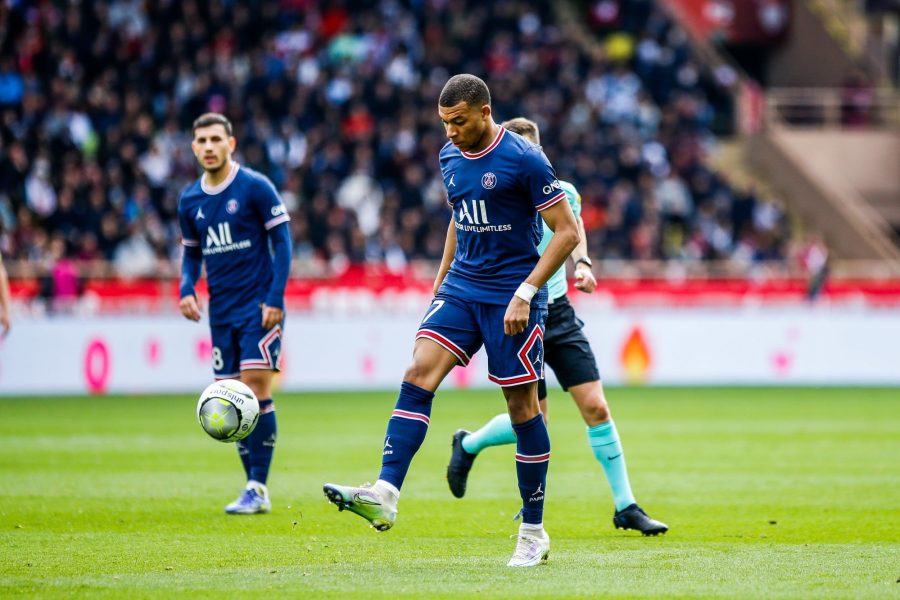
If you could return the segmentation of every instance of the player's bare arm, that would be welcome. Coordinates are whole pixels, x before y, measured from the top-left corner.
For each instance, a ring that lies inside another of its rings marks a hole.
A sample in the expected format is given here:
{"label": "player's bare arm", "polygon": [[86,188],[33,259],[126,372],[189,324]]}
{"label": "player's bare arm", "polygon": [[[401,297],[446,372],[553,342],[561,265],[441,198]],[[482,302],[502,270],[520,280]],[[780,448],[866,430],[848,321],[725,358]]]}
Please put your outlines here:
{"label": "player's bare arm", "polygon": [[455,218],[451,216],[441,262],[437,276],[433,285],[433,294],[436,296],[441,285],[452,263],[456,250],[457,241],[456,236]]}
{"label": "player's bare arm", "polygon": [[[559,202],[541,212],[542,217],[554,234],[548,246],[532,271],[523,283],[527,284],[536,290],[543,286],[557,269],[561,266],[579,243],[580,237],[576,220],[570,206],[565,202]],[[515,335],[524,331],[527,326],[531,303],[516,295],[511,300],[504,318],[504,331],[506,335]]]}
{"label": "player's bare arm", "polygon": [[592,293],[596,288],[597,282],[591,268],[590,260],[588,253],[586,234],[584,227],[583,219],[580,216],[576,218],[579,235],[579,241],[575,249],[570,255],[574,265],[575,287],[581,291],[587,293]]}

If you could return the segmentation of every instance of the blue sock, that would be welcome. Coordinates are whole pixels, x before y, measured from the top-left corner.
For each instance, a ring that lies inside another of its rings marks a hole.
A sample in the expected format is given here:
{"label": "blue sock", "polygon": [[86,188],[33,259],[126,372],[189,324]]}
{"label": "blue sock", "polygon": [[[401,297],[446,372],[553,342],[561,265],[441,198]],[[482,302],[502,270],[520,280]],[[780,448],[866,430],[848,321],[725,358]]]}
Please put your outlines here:
{"label": "blue sock", "polygon": [[479,429],[465,436],[462,441],[462,446],[465,451],[471,454],[477,454],[486,447],[511,444],[516,442],[516,436],[509,415],[505,413],[496,416]]}
{"label": "blue sock", "polygon": [[236,447],[245,472],[246,477],[249,482],[250,479],[250,471],[249,448],[247,444],[247,439],[236,442]]}
{"label": "blue sock", "polygon": [[242,453],[241,457],[244,462],[248,480],[256,481],[265,485],[266,483],[275,445],[277,429],[273,400],[269,399],[259,400],[260,413],[256,427],[242,443],[247,449],[246,458]]}
{"label": "blue sock", "polygon": [[542,523],[545,487],[550,455],[550,441],[548,431],[543,420],[543,416],[540,412],[536,417],[520,424],[511,424],[517,436],[516,468],[520,492],[523,502],[523,523],[536,525]]}
{"label": "blue sock", "polygon": [[434,393],[407,382],[403,382],[393,413],[388,422],[383,451],[381,472],[379,478],[393,485],[399,490],[403,483],[413,457],[421,445],[427,432]]}
{"label": "blue sock", "polygon": [[613,494],[616,510],[619,511],[636,502],[631,489],[621,443],[614,422],[610,421],[587,428],[588,440],[595,456],[601,464]]}

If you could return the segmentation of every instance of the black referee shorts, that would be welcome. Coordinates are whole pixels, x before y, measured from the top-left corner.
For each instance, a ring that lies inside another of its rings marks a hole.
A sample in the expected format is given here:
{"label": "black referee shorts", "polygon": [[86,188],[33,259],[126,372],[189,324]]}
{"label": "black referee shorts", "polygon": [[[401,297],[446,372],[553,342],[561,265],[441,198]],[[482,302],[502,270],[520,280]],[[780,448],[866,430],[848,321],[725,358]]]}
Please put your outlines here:
{"label": "black referee shorts", "polygon": [[[565,295],[549,303],[549,313],[545,322],[544,351],[546,365],[552,369],[563,390],[567,391],[570,387],[601,379],[593,352],[582,329],[584,324],[576,315],[572,306]],[[546,381],[542,379],[538,383],[538,398],[542,399],[547,397]]]}

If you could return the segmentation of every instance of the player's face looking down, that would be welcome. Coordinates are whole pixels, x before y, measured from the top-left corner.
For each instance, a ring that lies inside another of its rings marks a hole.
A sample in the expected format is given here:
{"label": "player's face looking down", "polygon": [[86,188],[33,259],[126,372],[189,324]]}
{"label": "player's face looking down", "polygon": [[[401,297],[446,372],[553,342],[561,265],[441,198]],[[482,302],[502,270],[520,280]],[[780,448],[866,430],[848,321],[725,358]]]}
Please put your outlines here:
{"label": "player's face looking down", "polygon": [[203,169],[208,172],[215,173],[222,169],[230,158],[236,144],[235,138],[228,135],[223,125],[216,124],[197,128],[194,132],[194,137],[191,145],[195,156]]}
{"label": "player's face looking down", "polygon": [[447,137],[452,143],[462,151],[469,152],[476,152],[487,146],[492,140],[484,140],[485,134],[489,128],[491,109],[490,105],[474,106],[462,101],[451,107],[439,106],[439,115],[444,126]]}

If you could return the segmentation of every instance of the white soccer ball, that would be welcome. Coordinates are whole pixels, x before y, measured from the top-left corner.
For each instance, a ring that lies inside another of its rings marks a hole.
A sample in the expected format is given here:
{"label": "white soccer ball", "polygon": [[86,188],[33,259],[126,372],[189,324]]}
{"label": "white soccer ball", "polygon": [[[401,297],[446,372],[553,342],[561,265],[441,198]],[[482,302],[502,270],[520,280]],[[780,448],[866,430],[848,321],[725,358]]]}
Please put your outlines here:
{"label": "white soccer ball", "polygon": [[256,426],[259,415],[259,402],[252,390],[245,384],[237,380],[225,379],[209,385],[200,396],[197,407],[197,417],[204,430],[213,438],[222,442],[235,442],[243,439],[251,433]]}

